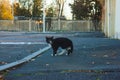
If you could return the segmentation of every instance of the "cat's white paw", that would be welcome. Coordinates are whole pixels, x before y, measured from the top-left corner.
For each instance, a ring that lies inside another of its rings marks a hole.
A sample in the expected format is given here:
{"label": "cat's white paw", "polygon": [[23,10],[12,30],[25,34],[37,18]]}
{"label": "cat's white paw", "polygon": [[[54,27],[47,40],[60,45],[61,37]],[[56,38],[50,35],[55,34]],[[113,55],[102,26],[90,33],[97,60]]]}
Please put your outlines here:
{"label": "cat's white paw", "polygon": [[68,53],[66,53],[66,56],[68,56]]}
{"label": "cat's white paw", "polygon": [[52,53],[51,56],[57,56],[57,54],[53,55]]}
{"label": "cat's white paw", "polygon": [[54,55],[57,56],[57,54]]}

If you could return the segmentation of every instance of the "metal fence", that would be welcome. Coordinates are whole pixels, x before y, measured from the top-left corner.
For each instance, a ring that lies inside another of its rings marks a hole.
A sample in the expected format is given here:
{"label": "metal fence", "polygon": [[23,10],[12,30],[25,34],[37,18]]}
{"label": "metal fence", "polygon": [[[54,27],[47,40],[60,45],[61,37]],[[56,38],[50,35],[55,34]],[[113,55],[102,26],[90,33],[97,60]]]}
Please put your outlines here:
{"label": "metal fence", "polygon": [[[60,20],[60,22],[57,20],[53,20],[49,21],[46,21],[46,31],[73,31],[88,32],[93,31],[94,29],[92,22],[93,21],[81,21],[65,20]],[[42,32],[43,27],[43,23],[42,25],[41,21],[31,20],[13,20],[15,21],[9,20],[0,20],[0,31],[12,31],[27,32]]]}

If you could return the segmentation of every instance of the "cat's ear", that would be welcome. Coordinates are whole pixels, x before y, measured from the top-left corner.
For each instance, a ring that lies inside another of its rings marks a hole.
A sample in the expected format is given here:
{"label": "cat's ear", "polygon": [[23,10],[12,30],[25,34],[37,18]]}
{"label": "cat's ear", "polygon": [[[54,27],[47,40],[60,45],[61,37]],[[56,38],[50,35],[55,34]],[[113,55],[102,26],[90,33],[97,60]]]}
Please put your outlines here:
{"label": "cat's ear", "polygon": [[44,37],[47,39],[48,37],[49,36]]}
{"label": "cat's ear", "polygon": [[46,38],[50,38],[53,39],[55,37],[53,36],[46,36]]}
{"label": "cat's ear", "polygon": [[46,38],[50,38],[50,36],[46,36]]}

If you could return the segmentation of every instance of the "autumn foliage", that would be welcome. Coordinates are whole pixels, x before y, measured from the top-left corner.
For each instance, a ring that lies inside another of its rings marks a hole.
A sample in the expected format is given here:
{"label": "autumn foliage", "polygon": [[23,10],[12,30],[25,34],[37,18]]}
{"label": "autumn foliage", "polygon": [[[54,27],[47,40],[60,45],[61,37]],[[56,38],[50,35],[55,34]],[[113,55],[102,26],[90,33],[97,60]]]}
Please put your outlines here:
{"label": "autumn foliage", "polygon": [[0,20],[12,20],[13,18],[12,11],[12,7],[9,1],[10,0],[0,0]]}

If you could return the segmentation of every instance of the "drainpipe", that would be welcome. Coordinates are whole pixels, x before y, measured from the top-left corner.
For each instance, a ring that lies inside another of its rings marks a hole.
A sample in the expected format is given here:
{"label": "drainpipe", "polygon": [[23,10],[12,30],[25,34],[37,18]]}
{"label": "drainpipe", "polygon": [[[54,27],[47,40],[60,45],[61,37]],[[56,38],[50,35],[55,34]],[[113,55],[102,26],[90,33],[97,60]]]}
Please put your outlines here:
{"label": "drainpipe", "polygon": [[107,21],[108,19],[107,23],[108,29],[107,30],[107,34],[109,38],[110,36],[110,2],[111,1],[107,0]]}

